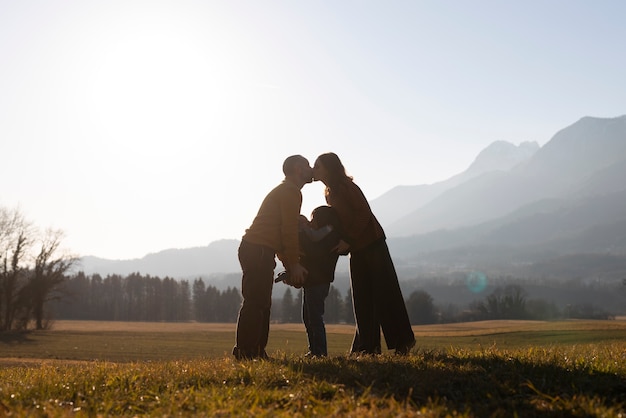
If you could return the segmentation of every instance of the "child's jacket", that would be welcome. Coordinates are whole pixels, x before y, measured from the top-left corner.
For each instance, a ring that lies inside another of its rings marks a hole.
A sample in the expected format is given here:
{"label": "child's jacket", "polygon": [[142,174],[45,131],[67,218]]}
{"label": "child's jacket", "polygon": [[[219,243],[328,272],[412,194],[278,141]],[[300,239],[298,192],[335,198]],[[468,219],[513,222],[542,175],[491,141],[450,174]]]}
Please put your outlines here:
{"label": "child's jacket", "polygon": [[331,249],[338,244],[340,237],[339,232],[331,228],[324,230],[325,227],[318,230],[314,230],[309,227],[301,227],[299,232],[300,246],[302,253],[300,260],[301,265],[309,271],[303,287],[333,282],[335,270],[339,255]]}

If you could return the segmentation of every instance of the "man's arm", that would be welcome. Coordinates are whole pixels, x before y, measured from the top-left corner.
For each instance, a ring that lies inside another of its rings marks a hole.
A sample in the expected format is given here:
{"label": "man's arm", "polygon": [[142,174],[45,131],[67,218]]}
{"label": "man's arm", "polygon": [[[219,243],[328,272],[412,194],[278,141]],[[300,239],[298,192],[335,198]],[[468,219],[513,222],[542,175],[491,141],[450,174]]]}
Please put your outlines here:
{"label": "man's arm", "polygon": [[287,188],[281,200],[281,224],[282,256],[281,260],[290,277],[290,284],[297,286],[302,286],[304,282],[307,271],[300,263],[299,228],[300,212],[302,201],[302,196],[299,189]]}

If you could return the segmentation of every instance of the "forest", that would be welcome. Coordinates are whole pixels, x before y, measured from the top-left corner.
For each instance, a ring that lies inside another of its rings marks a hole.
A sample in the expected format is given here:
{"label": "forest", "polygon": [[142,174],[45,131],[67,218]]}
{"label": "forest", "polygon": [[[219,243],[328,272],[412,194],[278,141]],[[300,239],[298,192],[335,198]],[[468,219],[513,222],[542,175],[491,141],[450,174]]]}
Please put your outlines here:
{"label": "forest", "polygon": [[[123,321],[165,321],[236,322],[241,300],[240,290],[234,286],[221,291],[213,286],[207,286],[200,277],[192,282],[170,278],[162,278],[134,273],[126,276],[109,275],[104,278],[97,274],[88,276],[80,272],[67,278],[57,297],[52,298],[46,312],[49,320],[58,319]],[[405,302],[413,325],[501,319],[524,319],[547,320],[575,318],[580,319],[613,319],[616,313],[609,311],[603,306],[584,301],[563,304],[551,299],[532,297],[522,285],[523,281],[508,278],[496,282],[491,289],[467,303],[438,303],[425,288],[436,289],[433,284],[414,282],[412,286],[427,285],[409,292]],[[277,284],[274,290],[272,321],[278,323],[293,323],[301,321],[302,290]],[[352,302],[349,288],[344,295],[332,285],[325,307],[325,323],[353,323]],[[590,294],[601,291],[618,293],[609,289],[593,289],[581,286],[576,294]],[[447,283],[447,288],[451,291],[464,287],[459,283]],[[548,295],[547,290],[537,291],[537,284],[528,283],[534,291]],[[564,283],[561,288],[572,290],[572,283]],[[626,301],[626,286],[622,286],[623,294]]]}

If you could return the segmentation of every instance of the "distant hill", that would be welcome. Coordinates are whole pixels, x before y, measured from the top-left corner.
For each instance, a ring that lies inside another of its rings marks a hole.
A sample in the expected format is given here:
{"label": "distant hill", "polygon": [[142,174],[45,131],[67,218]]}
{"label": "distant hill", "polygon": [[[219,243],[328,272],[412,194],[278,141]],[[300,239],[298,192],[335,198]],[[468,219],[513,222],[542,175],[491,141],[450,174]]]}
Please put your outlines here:
{"label": "distant hill", "polygon": [[[531,141],[518,146],[502,141],[495,142],[481,152],[469,168],[445,181],[430,185],[398,186],[369,203],[385,228],[389,245],[401,279],[445,274],[456,271],[482,270],[495,274],[541,277],[554,277],[576,274],[617,279],[625,273],[626,251],[626,115],[615,118],[599,118],[585,117],[558,132],[542,147]],[[81,268],[88,274],[128,274],[135,272],[163,277],[192,279],[197,277],[210,278],[224,285],[239,286],[240,269],[237,257],[238,240],[220,240],[203,247],[166,250],[133,260],[106,260],[95,257],[83,257]],[[342,257],[338,269],[338,285],[347,286],[347,257]],[[572,259],[583,261],[571,264]]]}
{"label": "distant hill", "polygon": [[530,158],[540,148],[536,142],[524,142],[518,146],[504,141],[496,141],[480,152],[473,163],[465,171],[446,180],[429,185],[397,186],[370,202],[370,206],[378,219],[385,228],[422,207],[448,190],[486,173],[503,171],[507,171]]}
{"label": "distant hill", "polygon": [[[436,252],[440,263],[444,253],[456,249],[471,249],[475,256],[481,247],[492,254],[494,264],[500,259],[502,264],[514,262],[532,262],[547,256],[581,253],[601,253],[626,254],[626,189],[615,192],[579,198],[559,199],[550,199],[534,202],[519,209],[506,216],[473,226],[448,230],[443,230],[401,238],[389,238],[390,244],[394,250],[393,254],[398,258],[430,260]],[[463,259],[457,255],[451,255],[448,264]],[[513,252],[517,256],[501,258],[502,252]]]}
{"label": "distant hill", "polygon": [[237,253],[239,240],[220,240],[211,243],[207,246],[182,249],[169,249],[147,255],[141,259],[119,260],[109,260],[91,256],[83,257],[78,267],[87,274],[97,273],[101,275],[117,274],[126,275],[135,272],[156,276],[186,279],[236,272],[240,270]]}

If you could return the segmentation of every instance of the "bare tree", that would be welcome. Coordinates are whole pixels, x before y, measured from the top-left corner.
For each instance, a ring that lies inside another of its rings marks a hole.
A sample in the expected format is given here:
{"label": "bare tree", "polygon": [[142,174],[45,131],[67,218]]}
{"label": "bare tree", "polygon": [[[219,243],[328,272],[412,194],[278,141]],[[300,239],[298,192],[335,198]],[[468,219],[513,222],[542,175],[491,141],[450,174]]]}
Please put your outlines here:
{"label": "bare tree", "polygon": [[27,254],[34,235],[34,229],[30,223],[26,221],[18,209],[10,210],[0,207],[0,331],[12,330],[14,322],[20,312],[27,309],[21,302],[20,294],[28,276],[28,269],[22,265],[23,261]]}
{"label": "bare tree", "polygon": [[485,303],[481,302],[478,305],[478,310],[489,319],[523,319],[529,316],[526,310],[526,293],[521,286],[514,284],[508,284],[503,289],[499,287],[494,290],[491,294],[487,296]]}
{"label": "bare tree", "polygon": [[[43,234],[24,218],[19,209],[10,210],[0,206],[0,331],[25,328],[34,317],[37,329],[43,329],[44,303],[60,295],[56,292],[65,278],[64,274],[78,259],[62,254],[59,249],[63,233],[58,230],[47,229]],[[39,253],[33,253],[33,249],[38,240],[40,242]]]}
{"label": "bare tree", "polygon": [[60,246],[64,233],[59,230],[47,229],[40,241],[39,251],[35,258],[33,271],[29,278],[27,285],[22,289],[23,299],[30,306],[37,330],[44,329],[44,306],[46,302],[60,298],[62,295],[59,291],[65,279],[65,273],[77,262],[77,258],[60,253]]}

